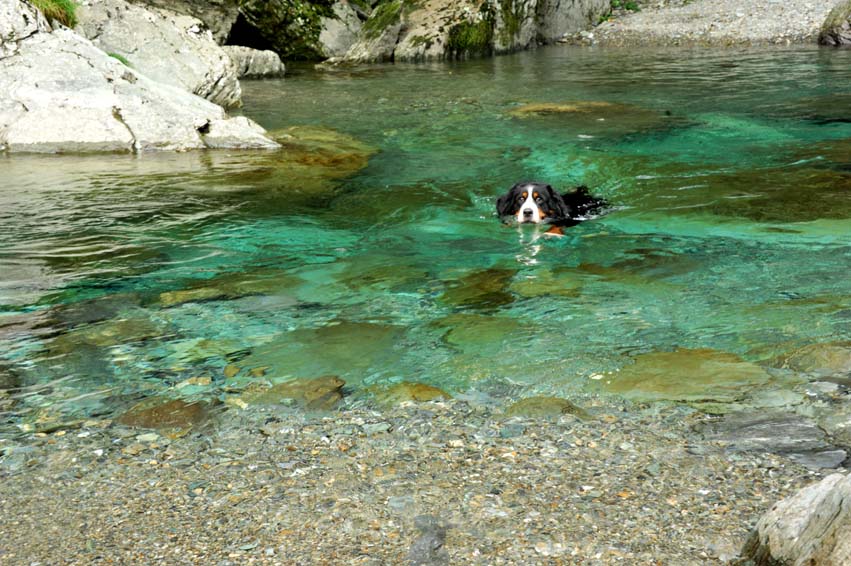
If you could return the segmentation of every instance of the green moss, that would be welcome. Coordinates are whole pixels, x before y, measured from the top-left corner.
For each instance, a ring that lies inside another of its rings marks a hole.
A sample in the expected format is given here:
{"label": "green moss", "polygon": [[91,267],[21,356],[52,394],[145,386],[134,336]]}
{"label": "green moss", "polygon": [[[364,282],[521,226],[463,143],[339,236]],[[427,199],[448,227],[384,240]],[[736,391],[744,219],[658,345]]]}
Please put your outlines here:
{"label": "green moss", "polygon": [[362,32],[366,38],[373,39],[378,37],[389,27],[398,22],[401,16],[403,3],[402,0],[391,0],[391,1],[380,4],[374,11],[370,17],[363,25]]}
{"label": "green moss", "polygon": [[426,49],[429,49],[433,43],[433,38],[426,36],[413,36],[410,41],[410,44],[415,47],[418,47],[424,45]]}
{"label": "green moss", "polygon": [[72,28],[76,25],[77,21],[75,12],[77,5],[73,0],[31,0],[33,5],[42,12],[46,19],[52,23],[57,22],[68,27]]}
{"label": "green moss", "polygon": [[500,34],[500,38],[504,45],[510,45],[514,37],[518,36],[526,14],[525,4],[521,1],[511,0],[500,0],[499,6],[500,10],[500,14],[503,22],[503,27]]}
{"label": "green moss", "polygon": [[126,58],[118,53],[111,52],[106,54],[109,54],[107,55],[117,60],[126,66],[131,67],[133,67],[132,66]]}
{"label": "green moss", "polygon": [[491,54],[494,32],[493,20],[485,19],[475,23],[466,21],[455,25],[449,30],[447,44],[447,52],[450,58],[464,58],[470,56],[479,56]]}

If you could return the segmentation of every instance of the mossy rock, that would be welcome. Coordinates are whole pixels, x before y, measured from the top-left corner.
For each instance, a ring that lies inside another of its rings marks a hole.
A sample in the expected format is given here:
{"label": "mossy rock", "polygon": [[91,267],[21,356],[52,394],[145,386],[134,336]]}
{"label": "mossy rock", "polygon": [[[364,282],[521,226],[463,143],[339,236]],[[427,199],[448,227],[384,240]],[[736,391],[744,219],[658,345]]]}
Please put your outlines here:
{"label": "mossy rock", "polygon": [[764,369],[731,353],[709,349],[678,349],[671,352],[652,352],[635,356],[632,364],[606,375],[600,384],[604,390],[639,402],[656,401],[733,402],[747,395],[750,390],[770,382],[772,378]]}
{"label": "mossy rock", "polygon": [[115,420],[119,423],[128,426],[139,428],[162,429],[186,429],[204,423],[210,417],[210,404],[203,401],[187,401],[180,399],[169,400],[161,397],[153,397],[145,400],[129,409]]}
{"label": "mossy rock", "polygon": [[541,269],[530,275],[517,275],[509,286],[509,290],[521,297],[530,298],[553,296],[572,298],[579,296],[584,282],[583,277],[574,270],[557,269]]}
{"label": "mossy rock", "polygon": [[373,391],[376,401],[382,404],[389,405],[396,405],[406,402],[425,402],[445,400],[451,399],[451,395],[439,388],[427,384],[408,382],[401,382],[385,388],[378,388]]}
{"label": "mossy rock", "polygon": [[491,19],[484,19],[475,22],[464,21],[450,27],[447,35],[446,52],[448,57],[454,59],[461,59],[473,56],[483,56],[491,54],[493,50],[494,24]]}
{"label": "mossy rock", "polygon": [[327,202],[333,197],[342,180],[348,178],[366,167],[370,159],[378,149],[345,134],[327,128],[308,126],[297,126],[268,132],[282,147],[278,150],[257,152],[235,151],[230,155],[239,162],[230,163],[228,168],[209,176],[208,182],[219,182],[228,186],[268,192],[268,196],[285,196],[287,205],[312,204]]}
{"label": "mossy rock", "polygon": [[818,43],[822,45],[839,46],[851,44],[851,0],[842,0],[830,11],[821,28],[818,39]]}
{"label": "mossy rock", "polygon": [[675,122],[669,114],[633,105],[600,101],[574,101],[561,103],[533,103],[523,104],[508,111],[509,115],[515,118],[545,120],[559,127],[577,135],[606,136],[616,136],[658,129],[668,128]]}
{"label": "mossy rock", "polygon": [[271,341],[253,349],[251,354],[239,362],[246,367],[269,367],[268,375],[273,378],[289,376],[330,374],[339,375],[350,381],[365,377],[373,366],[391,366],[398,363],[404,353],[397,345],[404,335],[407,328],[389,324],[335,320],[317,328],[301,328],[281,334]]}
{"label": "mossy rock", "polygon": [[851,372],[851,342],[840,341],[834,342],[812,344],[799,348],[773,358],[768,364],[774,367],[788,369],[803,373],[813,373],[823,375],[843,375]]}
{"label": "mossy rock", "polygon": [[380,36],[385,30],[399,21],[402,15],[403,4],[403,0],[390,0],[378,4],[370,16],[364,23],[362,27],[362,34],[369,39],[374,39]]}
{"label": "mossy rock", "polygon": [[444,341],[450,345],[471,352],[486,352],[490,350],[498,350],[503,342],[521,331],[522,323],[515,318],[471,313],[455,313],[431,323],[431,326],[438,329],[445,330]]}
{"label": "mossy rock", "polygon": [[523,417],[544,418],[559,417],[563,415],[573,415],[583,419],[590,419],[591,415],[585,410],[566,399],[556,397],[542,396],[537,396],[522,399],[514,403],[507,408],[505,414],[509,417],[519,416]]}
{"label": "mossy rock", "polygon": [[162,336],[165,332],[164,327],[148,318],[120,318],[78,327],[64,334],[58,336],[47,344],[48,351],[52,354],[64,354],[73,352],[84,345],[103,348],[142,341]]}
{"label": "mossy rock", "polygon": [[487,311],[496,309],[511,303],[516,299],[509,289],[512,280],[517,273],[516,269],[490,268],[466,274],[455,280],[445,280],[447,288],[440,297],[441,302],[458,308]]}
{"label": "mossy rock", "polygon": [[300,407],[311,410],[331,410],[343,397],[342,389],[346,382],[333,374],[317,378],[307,379],[297,379],[276,384],[268,387],[260,385],[249,387],[239,397],[246,405],[262,405],[279,404],[290,402]]}
{"label": "mossy rock", "polygon": [[717,174],[689,179],[692,184],[704,184],[707,189],[699,191],[705,197],[706,207],[694,211],[704,210],[717,215],[745,218],[759,222],[774,223],[789,223],[811,221],[822,219],[851,219],[851,173],[837,170],[803,167],[794,169],[782,168]]}
{"label": "mossy rock", "polygon": [[209,279],[190,282],[188,288],[164,292],[159,295],[157,303],[160,307],[167,308],[181,305],[187,303],[217,300],[230,300],[253,295],[277,295],[302,283],[301,279],[282,270],[269,268],[265,268],[241,272],[225,273]]}

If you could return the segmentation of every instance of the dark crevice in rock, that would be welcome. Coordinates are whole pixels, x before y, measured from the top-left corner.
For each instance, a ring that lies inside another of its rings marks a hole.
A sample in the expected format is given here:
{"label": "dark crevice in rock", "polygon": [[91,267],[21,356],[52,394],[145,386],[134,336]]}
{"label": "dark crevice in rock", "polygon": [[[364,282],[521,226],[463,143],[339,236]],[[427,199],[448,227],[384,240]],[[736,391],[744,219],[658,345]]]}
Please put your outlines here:
{"label": "dark crevice in rock", "polygon": [[250,24],[244,16],[240,13],[230,31],[224,45],[235,45],[254,48],[260,50],[274,50],[273,44],[265,39],[257,28]]}
{"label": "dark crevice in rock", "polygon": [[112,114],[114,118],[126,128],[129,133],[131,137],[130,151],[135,152],[137,147],[135,135],[130,127],[123,118],[121,111],[119,107],[114,106],[112,109]]}

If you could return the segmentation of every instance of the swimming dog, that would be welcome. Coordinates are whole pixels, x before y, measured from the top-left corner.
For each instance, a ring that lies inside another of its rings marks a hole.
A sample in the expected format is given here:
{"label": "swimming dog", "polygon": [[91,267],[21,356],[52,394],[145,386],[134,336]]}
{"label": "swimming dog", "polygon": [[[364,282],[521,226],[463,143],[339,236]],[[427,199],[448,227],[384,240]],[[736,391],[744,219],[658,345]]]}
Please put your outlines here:
{"label": "swimming dog", "polygon": [[519,224],[529,223],[549,225],[547,233],[561,235],[564,228],[573,226],[598,215],[607,204],[606,200],[592,196],[586,186],[580,186],[569,192],[560,194],[548,184],[532,181],[523,181],[512,186],[507,193],[497,199],[496,208],[500,219],[505,223],[515,222]]}

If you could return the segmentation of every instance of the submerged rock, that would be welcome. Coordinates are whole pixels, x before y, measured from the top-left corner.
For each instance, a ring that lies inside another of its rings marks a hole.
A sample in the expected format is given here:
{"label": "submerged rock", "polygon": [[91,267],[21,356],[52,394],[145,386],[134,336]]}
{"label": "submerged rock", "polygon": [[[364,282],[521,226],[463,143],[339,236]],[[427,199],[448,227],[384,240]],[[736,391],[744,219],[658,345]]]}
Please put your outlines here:
{"label": "submerged rock", "polygon": [[136,342],[160,336],[165,332],[165,328],[161,325],[146,317],[135,317],[133,318],[118,318],[97,323],[80,326],[58,336],[47,344],[48,349],[52,354],[67,353],[73,352],[81,346],[86,345],[103,348]]}
{"label": "submerged rock", "polygon": [[518,271],[514,269],[491,268],[466,274],[458,279],[446,281],[448,289],[439,297],[442,302],[456,307],[477,310],[492,310],[511,303],[515,300],[509,289],[510,283]]}
{"label": "submerged rock", "polygon": [[837,467],[847,458],[846,451],[829,443],[826,433],[812,420],[794,413],[779,411],[774,412],[762,410],[758,413],[744,412],[730,414],[720,420],[709,422],[700,428],[706,439],[725,443],[728,450],[740,452],[768,452],[786,455],[803,465],[815,469]]}
{"label": "submerged rock", "polygon": [[74,30],[89,39],[104,52],[123,56],[131,68],[160,83],[179,87],[227,108],[241,106],[241,90],[238,80],[236,67],[230,57],[213,39],[212,35],[198,19],[161,8],[145,7],[122,0],[89,0],[77,10],[78,24]]}
{"label": "submerged rock", "polygon": [[615,103],[600,101],[576,101],[561,103],[536,103],[524,104],[512,109],[508,113],[513,117],[526,119],[535,118],[548,121],[559,126],[576,135],[605,136],[626,134],[670,127],[672,120],[670,114],[628,104]]}
{"label": "submerged rock", "polygon": [[771,366],[788,369],[803,373],[814,373],[822,376],[839,375],[851,372],[851,342],[832,342],[808,345],[777,357],[770,361]]}
{"label": "submerged rock", "polygon": [[576,416],[583,419],[588,419],[591,417],[588,412],[566,399],[555,397],[537,396],[519,400],[508,407],[505,414],[510,417],[515,416],[543,418],[552,417],[557,417],[568,414]]}
{"label": "submerged rock", "polygon": [[400,359],[404,352],[396,347],[405,332],[405,327],[386,324],[337,320],[316,328],[301,328],[278,335],[274,340],[253,349],[251,355],[240,362],[247,367],[268,367],[268,376],[277,377],[298,375],[339,374],[347,379],[364,376],[373,365],[377,367],[392,365]]}
{"label": "submerged rock", "polygon": [[[265,136],[261,128],[246,118],[232,121],[219,106],[175,87],[158,83],[135,71],[95,47],[90,41],[67,29],[52,30],[29,5],[15,0],[17,19],[39,22],[36,26],[22,26],[14,21],[0,21],[0,29],[8,28],[17,31],[0,39],[4,55],[0,60],[0,149],[12,152],[85,152],[100,151],[129,152],[200,149],[210,147],[277,148],[278,144]],[[207,141],[207,133],[226,125],[232,130],[227,142],[214,137]]]}
{"label": "submerged rock", "polygon": [[510,291],[522,297],[529,298],[548,296],[558,296],[574,298],[580,295],[583,284],[583,280],[573,269],[539,269],[532,275],[525,276],[521,275],[515,278],[509,286]]}
{"label": "submerged rock", "polygon": [[385,388],[375,391],[375,398],[380,403],[388,405],[396,405],[406,402],[425,402],[451,399],[451,395],[439,388],[427,384],[408,382],[401,382]]}
{"label": "submerged rock", "polygon": [[679,349],[672,352],[653,352],[636,356],[633,364],[606,375],[601,385],[608,391],[638,401],[709,401],[732,402],[745,396],[750,389],[769,382],[772,377],[761,368],[731,353],[708,349]]}
{"label": "submerged rock", "polygon": [[141,428],[164,429],[186,429],[204,422],[209,416],[209,403],[200,401],[190,402],[179,399],[169,400],[158,397],[147,399],[131,408],[115,420],[119,423],[128,426]]}
{"label": "submerged rock", "polygon": [[851,45],[851,0],[840,0],[829,13],[819,32],[818,43],[822,45],[835,46],[844,46]]}
{"label": "submerged rock", "polygon": [[237,77],[242,78],[271,78],[285,76],[285,66],[276,52],[268,50],[261,50],[240,46],[225,45],[221,47],[231,59],[236,67]]}
{"label": "submerged rock", "polygon": [[346,382],[336,376],[330,375],[311,379],[300,379],[279,383],[270,387],[252,387],[242,393],[239,398],[248,405],[279,404],[289,401],[310,410],[330,410],[343,398],[342,389]]}
{"label": "submerged rock", "polygon": [[761,517],[742,550],[741,558],[734,563],[740,566],[769,566],[777,564],[840,566],[851,564],[851,537],[847,536],[851,528],[851,476],[843,474],[832,474],[819,482],[804,488],[794,495],[775,504],[770,511]]}
{"label": "submerged rock", "polygon": [[16,388],[20,385],[17,377],[8,366],[0,363],[0,391],[3,391]]}

